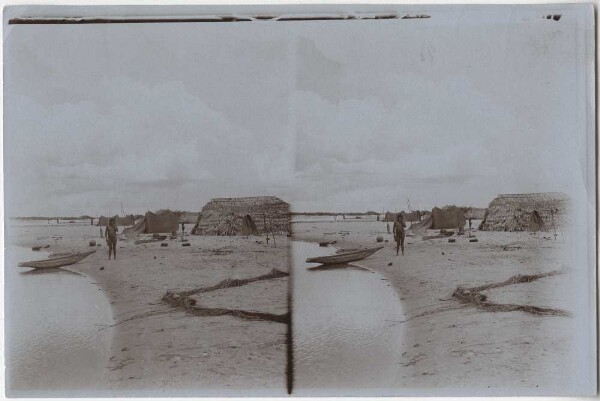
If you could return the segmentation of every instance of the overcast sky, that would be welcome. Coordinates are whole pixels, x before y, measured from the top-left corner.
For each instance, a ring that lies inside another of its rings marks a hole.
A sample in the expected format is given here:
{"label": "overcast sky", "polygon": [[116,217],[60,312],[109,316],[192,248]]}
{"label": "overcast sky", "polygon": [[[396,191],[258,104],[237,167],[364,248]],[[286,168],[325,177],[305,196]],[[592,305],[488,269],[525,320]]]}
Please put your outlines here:
{"label": "overcast sky", "polygon": [[585,9],[581,6],[561,11],[561,21],[543,19],[547,8],[520,7],[444,7],[430,13],[430,19],[322,22],[194,24],[5,25],[5,125],[4,136],[6,215],[94,215],[125,212],[141,213],[162,208],[199,211],[210,198],[228,196],[275,195],[291,203],[295,211],[342,210],[405,210],[407,197],[415,209],[456,204],[484,207],[499,193],[562,191],[578,195],[584,180],[580,161],[585,159],[585,50],[583,39]]}

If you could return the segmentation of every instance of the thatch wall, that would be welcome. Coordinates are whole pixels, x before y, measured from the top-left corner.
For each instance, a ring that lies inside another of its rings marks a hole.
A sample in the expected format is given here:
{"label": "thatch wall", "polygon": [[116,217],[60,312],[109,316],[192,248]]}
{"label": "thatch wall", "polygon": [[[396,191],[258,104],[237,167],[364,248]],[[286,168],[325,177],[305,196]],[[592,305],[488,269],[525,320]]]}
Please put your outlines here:
{"label": "thatch wall", "polygon": [[413,223],[408,229],[416,232],[417,231],[421,231],[429,229],[459,229],[464,227],[466,221],[465,216],[464,209],[456,206],[447,206],[443,208],[433,208],[431,213],[422,213],[421,221]]}
{"label": "thatch wall", "polygon": [[[134,225],[135,221],[135,219],[133,215],[123,216],[123,217],[116,215],[111,218],[114,218],[117,225],[118,226],[130,226]],[[109,217],[101,216],[98,220],[97,226],[107,227],[110,218]]]}
{"label": "thatch wall", "polygon": [[289,205],[277,197],[269,196],[259,197],[227,198],[213,199],[204,206],[192,231],[196,235],[248,235],[252,234],[261,235],[267,232],[278,234],[288,234],[290,230],[290,216]]}
{"label": "thatch wall", "polygon": [[420,218],[422,215],[424,213],[418,210],[414,210],[416,211],[408,212],[402,211],[398,213],[386,212],[383,221],[386,222],[394,222],[398,214],[403,214],[405,223],[406,222],[416,222],[420,221]]}
{"label": "thatch wall", "polygon": [[[549,229],[562,226],[565,222],[567,216],[568,202],[568,197],[562,193],[531,193],[527,194],[504,194],[500,195],[491,202],[479,229],[489,231],[529,231],[530,221],[535,221],[535,227],[531,227],[533,231],[541,229]],[[537,216],[532,220],[532,212],[537,211],[542,220],[537,222]]]}
{"label": "thatch wall", "polygon": [[431,213],[423,212],[421,214],[421,220],[412,224],[408,229],[414,231],[420,231],[432,229],[438,230],[443,229],[460,229],[464,227],[466,221],[464,208],[453,206],[447,206],[441,209],[434,207]]}
{"label": "thatch wall", "polygon": [[407,229],[415,232],[427,230],[432,228],[432,218],[431,214],[426,215],[428,216],[424,216],[420,222],[416,222],[412,224],[411,225],[411,226]]}
{"label": "thatch wall", "polygon": [[127,235],[136,234],[161,233],[172,233],[178,231],[179,224],[178,221],[179,217],[178,214],[168,211],[162,211],[159,215],[151,212],[147,212],[142,220],[139,221],[136,225],[127,228],[123,230],[123,234]]}
{"label": "thatch wall", "polygon": [[486,209],[484,208],[469,208],[466,210],[465,217],[467,219],[481,220],[485,218]]}
{"label": "thatch wall", "polygon": [[459,229],[464,227],[466,222],[464,209],[459,207],[453,206],[447,206],[441,209],[437,207],[432,209],[431,218],[432,216],[432,229]]}
{"label": "thatch wall", "polygon": [[194,224],[197,222],[199,214],[198,212],[178,212],[179,220],[179,224],[183,223],[188,224]]}

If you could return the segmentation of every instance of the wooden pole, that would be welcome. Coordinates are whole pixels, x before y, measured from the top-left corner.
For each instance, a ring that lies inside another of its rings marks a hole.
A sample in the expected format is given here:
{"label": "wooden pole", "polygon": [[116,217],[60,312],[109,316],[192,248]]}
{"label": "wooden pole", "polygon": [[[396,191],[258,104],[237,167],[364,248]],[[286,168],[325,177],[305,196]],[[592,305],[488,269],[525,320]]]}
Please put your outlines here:
{"label": "wooden pole", "polygon": [[269,231],[267,227],[266,221],[266,217],[264,211],[263,212],[263,223],[266,235],[266,241],[268,246],[269,238]]}

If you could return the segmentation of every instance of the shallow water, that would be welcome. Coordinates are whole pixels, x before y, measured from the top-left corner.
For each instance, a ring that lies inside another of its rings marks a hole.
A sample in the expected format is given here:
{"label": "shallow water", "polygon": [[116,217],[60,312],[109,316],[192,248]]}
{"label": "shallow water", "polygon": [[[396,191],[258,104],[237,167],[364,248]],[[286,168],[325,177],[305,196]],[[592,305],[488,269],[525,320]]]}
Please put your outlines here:
{"label": "shallow water", "polygon": [[88,277],[63,269],[52,269],[44,271],[17,267],[18,261],[45,259],[48,253],[35,252],[30,249],[9,244],[5,249],[5,352],[7,394],[13,396],[45,396],[93,394],[93,390],[106,388],[105,373],[108,363],[112,330],[102,328],[113,323],[110,305],[102,291]]}
{"label": "shallow water", "polygon": [[401,325],[390,326],[391,322],[405,319],[398,296],[382,276],[369,270],[353,267],[338,269],[308,269],[318,265],[304,263],[307,257],[333,254],[336,248],[324,248],[314,244],[296,241],[292,244],[293,262],[293,325],[294,347],[294,393],[300,395],[321,395],[334,394],[339,395],[384,393],[383,389],[397,388],[401,385],[398,373],[402,341]]}

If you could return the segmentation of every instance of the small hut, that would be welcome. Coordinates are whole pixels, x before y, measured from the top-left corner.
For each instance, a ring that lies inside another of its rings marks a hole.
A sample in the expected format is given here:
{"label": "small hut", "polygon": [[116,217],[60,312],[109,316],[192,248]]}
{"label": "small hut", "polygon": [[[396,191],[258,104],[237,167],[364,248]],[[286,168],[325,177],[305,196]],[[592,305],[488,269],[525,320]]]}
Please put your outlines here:
{"label": "small hut", "polygon": [[460,229],[464,227],[466,222],[464,208],[453,206],[447,206],[443,208],[433,208],[430,214],[426,215],[420,222],[411,225],[409,229],[415,231],[429,229]]}
{"label": "small hut", "polygon": [[136,224],[123,230],[124,235],[138,234],[161,233],[172,233],[178,231],[179,219],[179,215],[173,212],[167,210],[163,210],[158,213],[147,212],[142,220],[141,220]]}
{"label": "small hut", "polygon": [[479,229],[489,231],[545,231],[551,227],[558,227],[562,225],[566,217],[568,205],[568,197],[562,193],[530,193],[526,194],[502,194],[497,197],[490,203]]}

